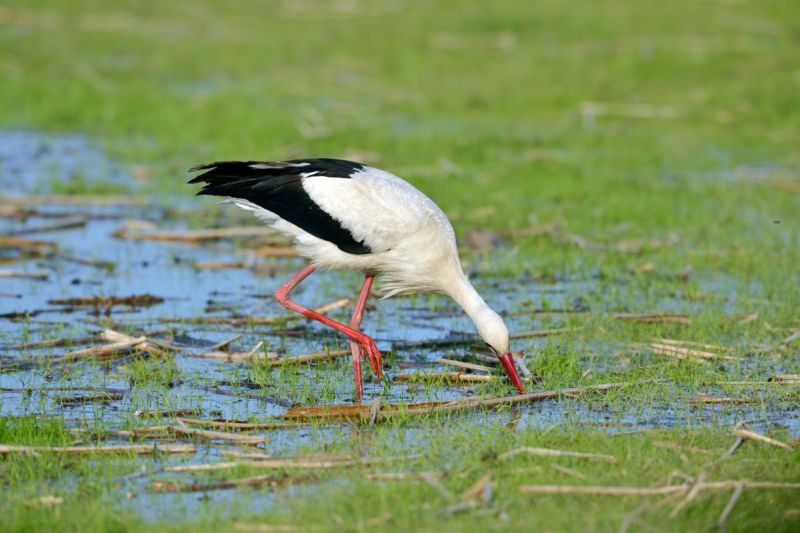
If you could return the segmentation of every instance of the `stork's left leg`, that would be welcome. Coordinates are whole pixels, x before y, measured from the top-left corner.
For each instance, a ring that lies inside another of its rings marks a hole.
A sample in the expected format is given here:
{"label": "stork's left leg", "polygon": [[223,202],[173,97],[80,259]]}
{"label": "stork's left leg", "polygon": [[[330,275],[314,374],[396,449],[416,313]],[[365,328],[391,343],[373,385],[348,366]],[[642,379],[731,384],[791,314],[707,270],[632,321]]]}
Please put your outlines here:
{"label": "stork's left leg", "polygon": [[[354,330],[359,331],[365,307],[375,275],[371,273],[367,273],[364,280],[356,305],[354,313],[348,326]],[[355,342],[351,340],[350,344],[356,384],[357,397],[359,400],[362,396],[361,363],[360,361],[361,353],[360,346]],[[379,354],[376,361],[370,358],[370,364],[380,380],[382,376],[382,364]]]}
{"label": "stork's left leg", "polygon": [[[336,321],[315,310],[294,302],[290,297],[290,293],[297,285],[315,271],[314,264],[306,266],[303,270],[292,277],[283,285],[276,290],[275,295],[276,300],[286,308],[318,321],[344,334],[352,341],[356,342],[367,355],[374,370],[380,377],[380,353],[373,339],[359,331]],[[367,290],[365,291],[361,308],[361,314],[363,314],[363,306],[366,302]],[[360,384],[360,374],[356,382]],[[361,392],[359,387],[356,392]],[[358,368],[360,372],[360,363]]]}

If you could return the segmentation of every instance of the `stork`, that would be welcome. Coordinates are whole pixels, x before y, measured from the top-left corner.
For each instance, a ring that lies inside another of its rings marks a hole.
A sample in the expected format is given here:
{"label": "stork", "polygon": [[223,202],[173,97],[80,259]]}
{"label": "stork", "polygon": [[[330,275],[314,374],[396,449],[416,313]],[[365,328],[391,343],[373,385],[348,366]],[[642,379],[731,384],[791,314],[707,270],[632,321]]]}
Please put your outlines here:
{"label": "stork", "polygon": [[[453,228],[444,212],[428,197],[404,180],[386,171],[346,160],[321,158],[280,161],[222,161],[196,166],[190,172],[205,171],[188,182],[205,184],[197,194],[225,197],[237,206],[250,212],[277,231],[293,239],[294,247],[311,262],[275,291],[275,298],[283,306],[343,333],[349,340],[353,365],[357,402],[363,395],[361,356],[365,356],[379,380],[382,375],[381,354],[373,339],[360,330],[364,310],[375,276],[380,273],[383,297],[420,292],[438,292],[451,296],[473,322],[480,336],[491,349],[520,393],[525,392],[509,349],[509,332],[502,318],[490,308],[470,283],[461,266]],[[350,323],[343,324],[292,300],[289,293],[317,269],[342,269],[363,272],[364,279]]]}

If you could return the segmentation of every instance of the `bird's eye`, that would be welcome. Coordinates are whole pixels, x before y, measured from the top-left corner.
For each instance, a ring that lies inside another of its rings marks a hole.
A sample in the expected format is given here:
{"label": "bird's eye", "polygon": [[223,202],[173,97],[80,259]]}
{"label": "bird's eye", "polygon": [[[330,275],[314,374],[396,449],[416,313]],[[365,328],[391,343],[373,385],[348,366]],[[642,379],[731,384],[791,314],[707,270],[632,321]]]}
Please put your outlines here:
{"label": "bird's eye", "polygon": [[485,346],[488,348],[491,353],[497,355],[497,352],[489,343],[484,341]]}

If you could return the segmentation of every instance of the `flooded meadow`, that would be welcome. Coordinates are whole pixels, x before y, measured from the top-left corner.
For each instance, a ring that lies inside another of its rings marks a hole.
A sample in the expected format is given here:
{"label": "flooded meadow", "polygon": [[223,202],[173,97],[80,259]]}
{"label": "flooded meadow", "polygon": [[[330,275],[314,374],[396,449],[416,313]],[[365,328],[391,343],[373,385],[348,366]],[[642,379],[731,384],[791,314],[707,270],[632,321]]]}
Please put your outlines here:
{"label": "flooded meadow", "polygon": [[[778,355],[793,348],[796,332],[774,345],[762,341],[698,342],[689,334],[697,304],[676,296],[660,298],[647,313],[601,304],[608,282],[591,273],[579,279],[544,279],[523,270],[513,278],[492,276],[479,249],[465,252],[476,288],[506,318],[531,394],[516,397],[456,304],[441,296],[429,295],[370,301],[362,329],[373,335],[384,354],[384,379],[379,383],[365,364],[365,403],[353,404],[354,388],[347,340],[318,324],[288,313],[271,298],[275,289],[305,264],[286,241],[229,206],[222,209],[194,199],[188,185],[185,197],[155,198],[142,191],[126,190],[110,195],[50,191],[46,176],[63,184],[78,179],[84,189],[112,174],[129,183],[127,172],[82,137],[60,137],[13,131],[0,133],[0,164],[7,195],[2,210],[0,286],[0,413],[8,419],[58,419],[75,446],[151,446],[157,459],[142,457],[132,464],[142,471],[116,484],[116,498],[146,520],[176,515],[206,501],[196,495],[238,487],[238,482],[197,481],[198,473],[245,466],[283,471],[309,464],[317,468],[402,462],[404,470],[429,448],[438,424],[446,424],[449,432],[511,429],[580,428],[625,435],[654,429],[744,427],[761,433],[778,428],[800,438],[797,368]],[[353,306],[359,280],[355,273],[319,272],[298,288],[297,299],[345,322]],[[397,446],[356,454],[336,449],[374,425],[389,424],[384,440],[400,442],[404,457],[395,457]],[[313,494],[315,484],[336,484],[336,478],[290,481],[277,476],[245,478],[244,485],[293,485],[288,494]],[[253,512],[273,504],[271,491],[252,492],[244,499],[224,492],[213,501]],[[737,308],[736,293],[727,294],[724,279],[699,276],[692,289],[721,296],[720,309]],[[633,330],[630,341],[602,337],[607,323]],[[635,299],[635,287],[622,287],[614,300]]]}

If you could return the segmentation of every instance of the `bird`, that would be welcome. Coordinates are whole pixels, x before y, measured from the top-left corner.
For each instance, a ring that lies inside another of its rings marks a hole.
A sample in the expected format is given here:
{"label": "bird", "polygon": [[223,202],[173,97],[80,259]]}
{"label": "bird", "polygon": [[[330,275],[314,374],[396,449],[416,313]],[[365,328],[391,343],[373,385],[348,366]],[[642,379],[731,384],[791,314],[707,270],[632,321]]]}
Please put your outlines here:
{"label": "bird", "polygon": [[[473,322],[480,336],[497,358],[520,395],[525,392],[509,348],[509,330],[501,317],[484,300],[470,282],[461,265],[454,230],[446,214],[427,196],[408,182],[389,172],[364,164],[334,158],[316,158],[279,161],[221,161],[195,166],[189,172],[203,172],[189,180],[189,184],[204,184],[196,194],[218,196],[252,214],[278,232],[292,239],[294,248],[311,262],[274,292],[275,299],[284,307],[321,323],[345,335],[349,340],[354,376],[356,402],[363,398],[361,356],[367,360],[378,379],[382,379],[382,358],[375,341],[360,329],[365,307],[376,277],[380,274],[379,292],[383,298],[404,294],[430,292],[443,293],[456,302]],[[289,293],[305,279],[318,270],[347,270],[361,272],[364,277],[351,320],[345,325],[293,300]]]}

